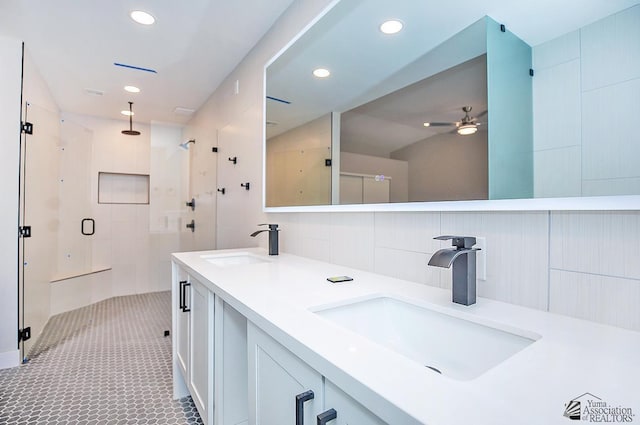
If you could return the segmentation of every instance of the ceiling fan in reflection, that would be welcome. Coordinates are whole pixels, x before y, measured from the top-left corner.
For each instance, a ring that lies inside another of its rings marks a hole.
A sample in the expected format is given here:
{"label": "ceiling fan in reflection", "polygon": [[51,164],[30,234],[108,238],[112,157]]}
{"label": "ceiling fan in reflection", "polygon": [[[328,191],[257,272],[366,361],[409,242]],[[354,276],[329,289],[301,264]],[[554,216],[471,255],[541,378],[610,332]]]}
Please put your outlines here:
{"label": "ceiling fan in reflection", "polygon": [[487,111],[482,112],[476,117],[472,117],[468,114],[471,112],[472,108],[471,106],[465,106],[461,109],[465,114],[463,118],[459,121],[455,122],[425,122],[423,125],[426,127],[438,127],[453,126],[457,127],[451,133],[456,132],[461,135],[470,135],[476,133],[478,129],[478,126],[483,123],[476,121],[487,114]]}

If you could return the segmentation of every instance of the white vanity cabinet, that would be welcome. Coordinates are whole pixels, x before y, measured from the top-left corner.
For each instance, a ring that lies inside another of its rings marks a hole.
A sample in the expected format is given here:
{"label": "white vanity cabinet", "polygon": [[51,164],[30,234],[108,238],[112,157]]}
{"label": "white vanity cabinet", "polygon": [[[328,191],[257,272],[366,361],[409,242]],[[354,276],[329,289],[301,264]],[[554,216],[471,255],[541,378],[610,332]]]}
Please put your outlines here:
{"label": "white vanity cabinet", "polygon": [[[250,322],[248,328],[249,391],[250,423],[257,425],[314,425],[318,424],[337,425],[380,425],[385,423],[308,365]],[[325,422],[319,420],[319,415],[328,415],[331,409],[335,410],[336,418]]]}
{"label": "white vanity cabinet", "polygon": [[191,295],[190,352],[189,387],[193,399],[204,424],[210,423],[209,419],[213,404],[213,379],[208,379],[213,371],[214,353],[213,349],[214,333],[214,295],[206,287],[191,277]]}
{"label": "white vanity cabinet", "polygon": [[214,295],[201,283],[189,275],[182,269],[174,264],[173,269],[173,293],[172,297],[173,305],[173,341],[175,345],[174,356],[174,397],[180,398],[190,393],[205,425],[209,422],[210,413],[213,409],[213,392],[214,388],[212,376],[214,360],[213,344],[214,340]]}

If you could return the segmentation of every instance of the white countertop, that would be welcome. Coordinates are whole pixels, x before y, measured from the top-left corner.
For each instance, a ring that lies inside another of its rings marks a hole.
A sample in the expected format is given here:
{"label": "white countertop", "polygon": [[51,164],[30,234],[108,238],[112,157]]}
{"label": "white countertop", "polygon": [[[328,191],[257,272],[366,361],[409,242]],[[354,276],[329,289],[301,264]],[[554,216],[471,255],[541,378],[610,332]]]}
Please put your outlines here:
{"label": "white countertop", "polygon": [[[566,403],[586,392],[598,397],[612,407],[632,408],[634,416],[632,423],[640,423],[640,333],[481,298],[472,307],[452,304],[450,291],[292,255],[267,256],[265,249],[244,249],[178,253],[173,255],[174,260],[248,319],[380,417],[391,425],[418,423],[438,425],[481,424],[578,424],[563,416]],[[446,309],[456,315],[462,314],[473,319],[496,322],[537,334],[542,337],[502,363],[471,380],[462,381],[438,374],[407,358],[311,313],[308,308],[374,295],[388,295]],[[247,252],[263,257],[267,262],[235,266],[220,267],[206,261],[200,255]],[[351,283],[333,284],[326,281],[327,276],[349,275],[355,279]]]}

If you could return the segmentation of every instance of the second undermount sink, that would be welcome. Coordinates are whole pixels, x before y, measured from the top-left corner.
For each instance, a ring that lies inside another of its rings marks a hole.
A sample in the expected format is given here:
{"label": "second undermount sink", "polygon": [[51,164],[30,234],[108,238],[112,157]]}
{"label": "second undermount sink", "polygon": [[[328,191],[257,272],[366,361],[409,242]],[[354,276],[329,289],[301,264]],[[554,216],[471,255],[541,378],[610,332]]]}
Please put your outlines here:
{"label": "second undermount sink", "polygon": [[219,267],[237,266],[269,262],[265,259],[247,252],[233,252],[235,253],[221,254],[210,254],[200,256],[206,261]]}
{"label": "second undermount sink", "polygon": [[413,360],[448,377],[461,380],[473,379],[512,356],[541,337],[529,332],[482,324],[394,298],[379,297],[326,308],[311,308],[313,312],[333,322]]}

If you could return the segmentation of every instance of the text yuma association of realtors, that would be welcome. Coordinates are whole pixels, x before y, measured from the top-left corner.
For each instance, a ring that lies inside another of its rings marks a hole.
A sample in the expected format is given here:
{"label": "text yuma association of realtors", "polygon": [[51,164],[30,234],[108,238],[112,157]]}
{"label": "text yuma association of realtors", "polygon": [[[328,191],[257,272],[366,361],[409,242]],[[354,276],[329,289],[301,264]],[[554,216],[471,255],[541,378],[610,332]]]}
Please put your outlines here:
{"label": "text yuma association of realtors", "polygon": [[635,415],[634,415],[631,407],[616,407],[608,406],[605,401],[593,400],[588,400],[581,413],[582,420],[588,420],[589,422],[610,423],[631,423]]}

